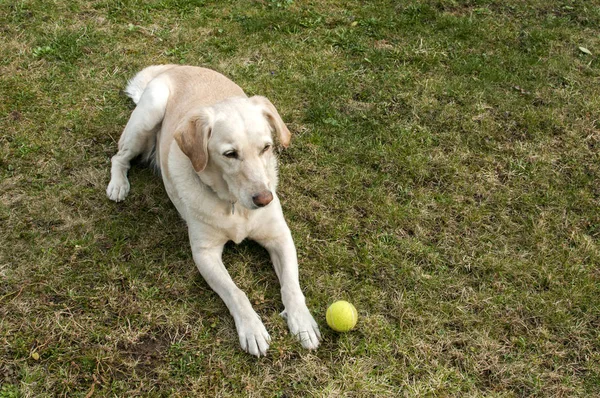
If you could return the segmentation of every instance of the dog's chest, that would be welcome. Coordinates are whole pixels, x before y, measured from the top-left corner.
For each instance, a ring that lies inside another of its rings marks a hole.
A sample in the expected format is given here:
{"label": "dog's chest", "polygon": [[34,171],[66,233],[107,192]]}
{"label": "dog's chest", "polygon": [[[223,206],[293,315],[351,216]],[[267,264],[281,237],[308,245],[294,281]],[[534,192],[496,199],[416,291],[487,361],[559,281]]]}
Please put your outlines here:
{"label": "dog's chest", "polygon": [[221,227],[227,238],[237,244],[238,244],[248,237],[253,229],[253,214],[249,214],[249,211],[245,209],[240,209],[236,206],[233,214],[227,214],[226,219],[221,223]]}
{"label": "dog's chest", "polygon": [[249,236],[249,230],[246,223],[236,223],[225,230],[226,233],[229,240],[230,240],[237,244],[241,243],[245,239]]}

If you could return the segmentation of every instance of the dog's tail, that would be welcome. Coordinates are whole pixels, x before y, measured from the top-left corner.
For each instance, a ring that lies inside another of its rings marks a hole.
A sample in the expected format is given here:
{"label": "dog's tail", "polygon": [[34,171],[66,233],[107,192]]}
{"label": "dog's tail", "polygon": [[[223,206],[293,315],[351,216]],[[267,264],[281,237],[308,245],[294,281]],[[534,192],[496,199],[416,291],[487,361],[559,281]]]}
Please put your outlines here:
{"label": "dog's tail", "polygon": [[[156,65],[147,67],[137,73],[128,83],[125,89],[125,93],[132,99],[135,104],[138,104],[146,88],[153,79],[177,65],[169,64],[166,65]],[[158,159],[160,151],[158,150],[157,146],[160,141],[160,128],[157,128],[153,133],[150,141],[142,153],[142,161],[150,164],[151,168],[158,172],[160,163],[159,158]]]}
{"label": "dog's tail", "polygon": [[150,82],[152,80],[159,75],[172,68],[177,65],[170,64],[165,65],[156,65],[147,67],[142,70],[135,75],[128,83],[125,89],[125,92],[134,102],[136,105],[138,103],[145,89]]}

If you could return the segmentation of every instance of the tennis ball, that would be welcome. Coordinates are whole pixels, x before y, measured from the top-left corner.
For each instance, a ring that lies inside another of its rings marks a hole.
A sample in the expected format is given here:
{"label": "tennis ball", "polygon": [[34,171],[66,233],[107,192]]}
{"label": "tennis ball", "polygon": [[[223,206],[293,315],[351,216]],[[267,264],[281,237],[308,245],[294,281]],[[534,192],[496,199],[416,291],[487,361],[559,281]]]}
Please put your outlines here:
{"label": "tennis ball", "polygon": [[347,332],[354,328],[358,319],[357,309],[351,303],[341,300],[331,304],[327,310],[326,317],[327,324],[334,330],[338,332]]}

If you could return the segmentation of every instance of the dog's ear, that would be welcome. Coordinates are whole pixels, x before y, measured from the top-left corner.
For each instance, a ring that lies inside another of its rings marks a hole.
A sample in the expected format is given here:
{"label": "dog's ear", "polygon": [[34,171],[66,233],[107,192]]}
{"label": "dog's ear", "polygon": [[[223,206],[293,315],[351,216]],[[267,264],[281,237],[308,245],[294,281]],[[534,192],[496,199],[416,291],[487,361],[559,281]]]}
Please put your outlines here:
{"label": "dog's ear", "polygon": [[276,132],[278,136],[280,142],[283,147],[286,148],[289,146],[291,138],[291,134],[274,106],[266,97],[260,96],[254,96],[249,99],[255,104],[259,106],[263,109],[263,113],[269,124],[272,130]]}
{"label": "dog's ear", "polygon": [[182,151],[190,160],[195,171],[200,172],[204,170],[208,162],[209,157],[208,150],[208,141],[212,133],[213,119],[213,113],[211,108],[204,108],[199,111],[195,111],[193,114],[186,116],[176,129],[173,136],[179,147]]}

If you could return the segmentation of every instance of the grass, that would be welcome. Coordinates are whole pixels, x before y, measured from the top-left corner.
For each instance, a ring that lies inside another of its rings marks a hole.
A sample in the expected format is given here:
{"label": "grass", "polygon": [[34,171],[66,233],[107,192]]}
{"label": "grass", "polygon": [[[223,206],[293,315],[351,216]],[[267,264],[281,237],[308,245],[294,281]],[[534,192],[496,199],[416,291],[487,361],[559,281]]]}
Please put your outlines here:
{"label": "grass", "polygon": [[[321,1],[269,0],[250,2],[188,0],[54,1],[0,1],[0,241],[0,397],[88,396],[253,396],[257,397],[330,396],[600,396],[600,66],[600,2],[583,0],[502,2],[497,0]],[[280,196],[297,245],[302,286],[325,337],[319,351],[307,352],[286,332],[276,278],[264,250],[252,242],[228,246],[223,257],[235,281],[247,293],[274,339],[268,357],[258,360],[242,353],[227,309],[201,278],[191,260],[185,229],[156,175],[142,166],[131,169],[132,193],[119,205],[105,198],[110,156],[133,107],[122,91],[127,79],[144,66],[166,62],[204,65],[228,75],[249,93],[265,95],[275,103],[294,134],[292,148],[280,154]],[[324,325],[326,305],[337,299],[348,299],[357,306],[360,318],[357,330],[339,336]]]}

